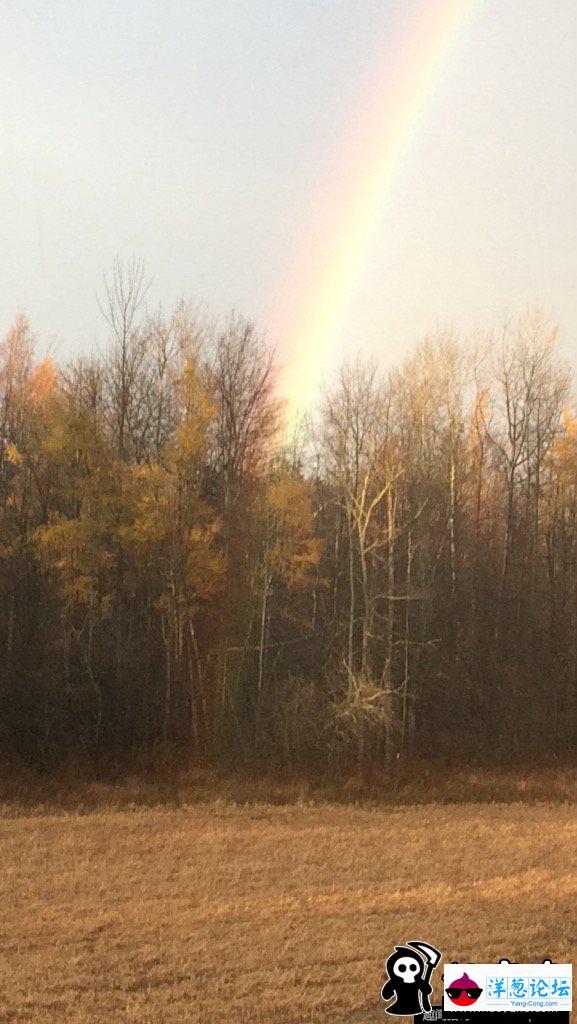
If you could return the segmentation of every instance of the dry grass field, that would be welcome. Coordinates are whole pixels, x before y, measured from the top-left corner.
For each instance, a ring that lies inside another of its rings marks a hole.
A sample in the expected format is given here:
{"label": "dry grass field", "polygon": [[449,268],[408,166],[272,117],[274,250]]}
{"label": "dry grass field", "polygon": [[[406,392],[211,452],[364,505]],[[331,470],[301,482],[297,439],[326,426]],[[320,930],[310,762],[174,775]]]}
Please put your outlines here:
{"label": "dry grass field", "polygon": [[218,802],[170,809],[142,809],[35,815],[32,811],[0,819],[2,833],[0,999],[0,1021],[166,1024],[295,1024],[299,1022],[370,1022],[384,1019],[378,998],[384,960],[393,943],[415,937],[433,941],[449,959],[575,959],[577,879],[577,817],[571,805],[461,804],[370,808],[323,806],[237,806]]}

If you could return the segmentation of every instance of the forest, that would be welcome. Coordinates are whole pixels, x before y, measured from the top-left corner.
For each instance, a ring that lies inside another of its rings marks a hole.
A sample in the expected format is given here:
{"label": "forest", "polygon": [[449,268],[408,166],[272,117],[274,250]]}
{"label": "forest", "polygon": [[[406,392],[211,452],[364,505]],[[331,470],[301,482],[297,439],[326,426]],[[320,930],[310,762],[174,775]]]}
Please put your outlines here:
{"label": "forest", "polygon": [[143,265],[116,263],[99,296],[109,340],[102,352],[57,363],[39,356],[32,328],[20,314],[2,341],[0,353],[0,755],[43,770],[75,757],[95,766],[168,751],[195,764],[297,768],[386,765],[407,751],[429,758],[455,756],[482,762],[501,757],[573,756],[577,747],[577,428],[575,379],[559,355],[556,330],[536,311],[466,344],[450,331],[439,331],[416,346],[401,366],[384,370],[366,358],[345,363],[327,382],[318,409],[289,431],[277,385],[279,357],[253,324],[236,314],[216,327],[183,302],[171,314],[146,310],[147,281]]}

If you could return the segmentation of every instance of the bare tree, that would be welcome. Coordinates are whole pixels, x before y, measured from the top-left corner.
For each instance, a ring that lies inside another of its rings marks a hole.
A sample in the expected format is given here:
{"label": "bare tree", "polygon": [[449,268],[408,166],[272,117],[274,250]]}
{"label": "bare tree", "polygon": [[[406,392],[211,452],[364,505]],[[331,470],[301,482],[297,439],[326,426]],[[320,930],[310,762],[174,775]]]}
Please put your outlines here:
{"label": "bare tree", "polygon": [[138,435],[142,433],[142,421],[146,416],[146,400],[150,386],[148,360],[148,336],[142,325],[143,305],[151,283],[146,277],[143,260],[134,260],[126,266],[118,258],[114,264],[110,278],[104,276],[104,296],[98,299],[99,307],[112,333],[112,345],[106,364],[107,403],[112,428],[115,436],[119,458],[125,461],[129,456],[129,438],[132,433],[133,440],[138,441]]}

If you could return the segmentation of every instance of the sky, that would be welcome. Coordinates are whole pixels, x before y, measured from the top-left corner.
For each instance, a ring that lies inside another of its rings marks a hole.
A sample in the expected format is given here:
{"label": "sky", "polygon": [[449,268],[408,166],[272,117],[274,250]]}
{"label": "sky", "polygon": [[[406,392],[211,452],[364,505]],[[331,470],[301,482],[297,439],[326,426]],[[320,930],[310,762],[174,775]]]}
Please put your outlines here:
{"label": "sky", "polygon": [[[17,312],[26,312],[39,339],[63,357],[103,345],[107,333],[95,296],[114,259],[143,258],[153,281],[147,302],[169,308],[184,296],[219,318],[232,308],[253,319],[290,360],[294,339],[280,338],[279,307],[306,301],[292,282],[294,267],[306,263],[308,239],[322,207],[324,226],[343,211],[326,203],[340,177],[355,173],[354,130],[373,101],[375,81],[397,58],[406,24],[437,0],[3,0],[0,45],[0,232],[4,256],[0,278],[0,330],[5,331]],[[339,355],[364,351],[388,364],[401,360],[424,335],[447,325],[463,335],[487,330],[537,304],[559,325],[564,352],[571,356],[577,334],[576,246],[577,242],[577,3],[573,0],[470,0],[470,8],[414,127],[393,186],[386,188],[333,344]]]}

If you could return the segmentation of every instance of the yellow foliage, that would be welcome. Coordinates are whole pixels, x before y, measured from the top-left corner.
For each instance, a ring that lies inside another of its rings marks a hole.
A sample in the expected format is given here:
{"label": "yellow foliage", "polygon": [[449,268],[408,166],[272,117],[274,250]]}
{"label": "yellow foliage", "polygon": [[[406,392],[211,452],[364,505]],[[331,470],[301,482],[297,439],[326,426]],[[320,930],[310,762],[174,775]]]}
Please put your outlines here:
{"label": "yellow foliage", "polygon": [[172,448],[173,457],[178,460],[188,459],[201,456],[205,448],[207,428],[216,415],[216,406],[199,374],[195,361],[187,360],[180,385],[181,399],[184,411],[183,419],[177,429],[175,438]]}
{"label": "yellow foliage", "polygon": [[190,532],[187,538],[186,569],[186,581],[193,591],[194,596],[206,599],[215,595],[219,591],[224,575],[224,560],[222,556],[215,548],[213,543],[218,531],[218,523],[212,523],[205,527],[198,526]]}
{"label": "yellow foliage", "polygon": [[475,398],[475,401],[469,424],[469,443],[474,448],[478,445],[480,439],[486,431],[491,419],[492,412],[490,402],[489,388],[485,387],[479,390]]}
{"label": "yellow foliage", "polygon": [[294,589],[305,586],[310,578],[311,573],[318,563],[322,549],[322,540],[314,536],[314,523],[311,504],[306,485],[299,479],[292,477],[284,477],[270,485],[268,492],[268,504],[276,524],[276,535],[271,554],[271,566],[289,588]]}
{"label": "yellow foliage", "polygon": [[6,442],[5,447],[7,459],[13,466],[18,467],[23,464],[23,457],[14,443]]}
{"label": "yellow foliage", "polygon": [[56,385],[57,373],[52,359],[49,355],[45,360],[36,367],[32,373],[28,382],[29,397],[35,405],[42,405],[54,392]]}
{"label": "yellow foliage", "polygon": [[572,416],[567,408],[562,409],[563,429],[555,439],[548,454],[548,461],[554,469],[557,483],[563,485],[560,494],[561,499],[567,487],[567,495],[571,492],[577,482],[577,417]]}
{"label": "yellow foliage", "polygon": [[159,463],[132,468],[131,486],[134,502],[133,517],[122,533],[123,540],[131,545],[137,557],[153,559],[167,588],[156,602],[157,610],[166,612],[176,599],[191,610],[196,600],[209,598],[219,590],[224,571],[223,559],[215,546],[220,524],[200,494],[200,466],[206,438],[206,430],[215,410],[193,364],[188,364],[180,386],[185,407],[184,417],[171,440],[164,446]]}
{"label": "yellow foliage", "polygon": [[564,408],[562,411],[565,433],[568,439],[572,440],[577,437],[577,416],[572,417],[568,409]]}

